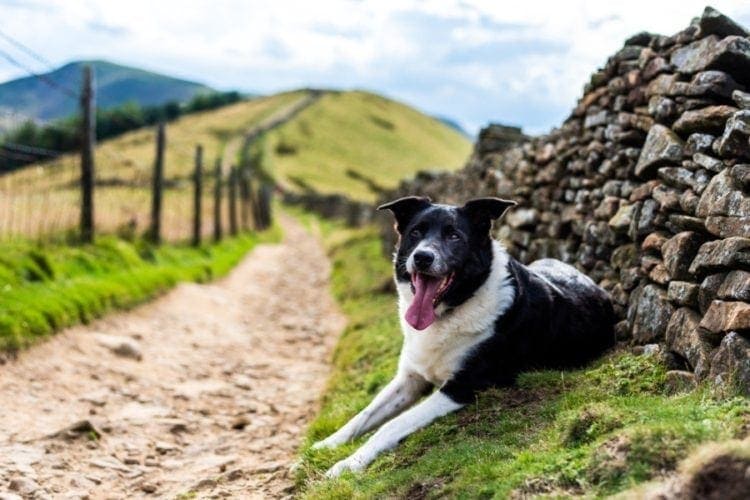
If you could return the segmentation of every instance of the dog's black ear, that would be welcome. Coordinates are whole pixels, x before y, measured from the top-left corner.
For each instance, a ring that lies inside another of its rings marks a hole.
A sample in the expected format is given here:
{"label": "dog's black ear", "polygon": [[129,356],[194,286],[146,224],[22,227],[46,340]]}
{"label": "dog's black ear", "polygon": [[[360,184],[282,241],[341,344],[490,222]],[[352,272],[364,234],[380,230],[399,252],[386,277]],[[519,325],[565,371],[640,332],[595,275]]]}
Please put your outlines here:
{"label": "dog's black ear", "polygon": [[517,205],[515,201],[501,199],[494,197],[486,197],[469,200],[460,210],[465,213],[472,222],[480,226],[485,230],[489,231],[492,221],[502,216],[506,211],[510,207]]}
{"label": "dog's black ear", "polygon": [[404,229],[415,215],[419,212],[429,207],[432,204],[430,198],[426,197],[409,196],[392,201],[379,206],[377,210],[389,210],[393,213],[396,220],[396,229],[400,235]]}

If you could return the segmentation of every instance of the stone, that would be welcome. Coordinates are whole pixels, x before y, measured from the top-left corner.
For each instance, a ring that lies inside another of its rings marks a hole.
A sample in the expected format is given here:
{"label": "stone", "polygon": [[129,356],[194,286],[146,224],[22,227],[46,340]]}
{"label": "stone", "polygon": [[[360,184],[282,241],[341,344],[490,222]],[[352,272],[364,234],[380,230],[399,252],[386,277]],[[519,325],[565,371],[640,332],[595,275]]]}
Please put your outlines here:
{"label": "stone", "polygon": [[669,302],[665,291],[656,285],[646,285],[643,289],[639,296],[633,320],[632,333],[634,341],[641,344],[656,340],[661,340],[664,336],[668,323],[673,312],[673,308]]}
{"label": "stone", "polygon": [[744,92],[740,90],[734,90],[732,93],[732,98],[739,108],[746,109],[750,109],[750,93]]}
{"label": "stone", "polygon": [[745,217],[750,216],[750,196],[745,194],[740,190],[735,188],[734,178],[731,174],[731,170],[727,169],[718,175],[714,176],[703,193],[695,214],[705,217],[712,215],[722,215],[738,217]]}
{"label": "stone", "polygon": [[724,163],[720,160],[712,157],[706,154],[698,152],[698,153],[693,154],[692,158],[695,163],[712,172],[719,173],[724,169]]}
{"label": "stone", "polygon": [[709,378],[715,386],[732,392],[736,391],[745,396],[750,396],[750,342],[736,332],[731,332],[723,338],[719,347],[712,358]]}
{"label": "stone", "polygon": [[716,35],[723,37],[734,35],[745,37],[750,34],[744,28],[736,23],[731,19],[710,6],[706,6],[704,11],[698,22],[699,36],[704,37],[710,35]]}
{"label": "stone", "polygon": [[668,349],[678,354],[686,360],[697,377],[702,380],[708,373],[710,360],[711,345],[700,337],[699,333],[700,315],[692,309],[682,306],[673,313],[667,326],[665,337],[665,344]]}
{"label": "stone", "polygon": [[714,147],[717,154],[724,157],[739,156],[750,157],[750,146],[748,146],[748,136],[750,136],[750,110],[744,109],[735,113],[728,119],[722,136],[714,143]]}
{"label": "stone", "polygon": [[661,254],[663,244],[669,239],[664,233],[658,232],[653,232],[647,236],[644,240],[641,245],[641,250],[645,252],[651,252]]}
{"label": "stone", "polygon": [[142,352],[138,342],[129,337],[104,334],[99,334],[95,336],[98,343],[118,356],[133,359],[139,361],[142,359]]}
{"label": "stone", "polygon": [[37,491],[40,487],[38,483],[30,478],[24,477],[19,477],[11,480],[8,486],[10,491],[16,492],[25,497],[32,497]]}
{"label": "stone", "polygon": [[617,231],[626,231],[630,226],[636,212],[636,205],[628,204],[622,204],[615,215],[608,221],[608,225],[613,229]]}
{"label": "stone", "polygon": [[624,46],[648,46],[651,42],[655,35],[644,31],[635,34],[626,39]]}
{"label": "stone", "polygon": [[710,35],[677,49],[670,55],[670,63],[681,73],[689,74],[711,69],[725,70],[736,76],[742,75],[741,83],[746,83],[748,74],[750,70],[750,41],[740,36],[730,36],[722,38],[715,35]]}
{"label": "stone", "polygon": [[674,236],[665,242],[662,247],[662,252],[664,264],[672,279],[679,280],[690,280],[691,274],[689,271],[690,265],[695,257],[704,239],[699,234],[689,231],[684,231]]}
{"label": "stone", "polygon": [[686,135],[696,132],[709,133],[721,133],[727,121],[734,113],[738,111],[736,107],[724,105],[717,105],[684,112],[673,125],[672,129],[679,134]]}
{"label": "stone", "polygon": [[705,219],[705,227],[712,234],[721,238],[726,238],[735,236],[744,237],[750,237],[750,217],[736,217],[710,216]]}
{"label": "stone", "polygon": [[674,232],[689,231],[704,232],[705,230],[704,220],[700,218],[679,214],[670,214],[666,226],[670,231]]}
{"label": "stone", "polygon": [[682,189],[687,189],[695,186],[695,180],[691,171],[683,167],[662,167],[657,170],[659,178],[669,185]]}
{"label": "stone", "polygon": [[650,130],[635,167],[635,175],[643,178],[651,176],[657,168],[665,163],[681,161],[683,153],[683,141],[673,132],[664,126],[656,123]]}
{"label": "stone", "polygon": [[713,271],[736,268],[737,267],[750,265],[750,238],[742,237],[732,237],[721,240],[711,241],[703,244],[699,250],[689,269],[690,273],[696,275],[703,275]]}
{"label": "stone", "polygon": [[514,229],[517,229],[535,226],[539,220],[539,214],[538,210],[531,208],[520,208],[509,212],[505,218],[505,222]]}
{"label": "stone", "polygon": [[674,395],[692,391],[697,385],[697,381],[696,377],[692,372],[681,370],[668,370],[665,375],[665,390],[667,394]]}
{"label": "stone", "polygon": [[658,121],[663,123],[664,122],[671,121],[677,114],[677,106],[674,100],[660,95],[653,95],[648,102],[648,113]]}
{"label": "stone", "polygon": [[700,97],[718,97],[727,99],[731,97],[734,91],[743,89],[743,87],[733,79],[731,75],[722,71],[710,70],[698,73],[693,77],[686,89],[685,93],[687,96]]}
{"label": "stone", "polygon": [[653,57],[645,66],[643,70],[642,75],[643,80],[647,81],[651,80],[655,77],[663,73],[669,72],[673,70],[673,66],[663,57]]}
{"label": "stone", "polygon": [[685,191],[680,195],[680,199],[679,201],[681,210],[687,214],[694,215],[696,211],[700,199],[698,195],[691,189]]}
{"label": "stone", "polygon": [[652,199],[646,199],[643,203],[639,211],[637,222],[634,226],[631,224],[631,232],[637,238],[643,237],[656,229],[659,216],[659,203]]}
{"label": "stone", "polygon": [[718,291],[726,276],[726,273],[716,273],[710,275],[703,279],[699,287],[698,298],[698,308],[701,313],[705,314],[713,300],[717,297]]}
{"label": "stone", "polygon": [[693,155],[697,153],[707,153],[711,151],[711,147],[715,139],[714,135],[702,133],[693,133],[687,139],[684,152],[688,155]]}
{"label": "stone", "polygon": [[735,301],[729,301],[713,300],[706,313],[700,322],[700,329],[707,333],[709,338],[715,338],[720,337],[727,332],[731,331],[750,332],[750,303]]}
{"label": "stone", "polygon": [[698,304],[698,299],[699,285],[693,283],[682,281],[670,281],[668,288],[668,298],[672,304],[677,306],[696,307]]}
{"label": "stone", "polygon": [[750,192],[750,165],[744,164],[739,164],[733,166],[730,171],[730,175],[734,181],[740,188]]}
{"label": "stone", "polygon": [[725,300],[735,300],[739,301],[750,302],[750,272],[741,270],[735,270],[728,273],[717,292],[717,298]]}

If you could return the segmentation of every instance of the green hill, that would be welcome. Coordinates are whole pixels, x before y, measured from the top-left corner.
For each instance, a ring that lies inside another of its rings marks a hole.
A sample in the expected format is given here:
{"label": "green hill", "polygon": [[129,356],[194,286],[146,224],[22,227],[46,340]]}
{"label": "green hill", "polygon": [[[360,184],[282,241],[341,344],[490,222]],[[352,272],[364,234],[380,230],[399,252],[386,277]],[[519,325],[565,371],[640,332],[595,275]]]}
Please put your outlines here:
{"label": "green hill", "polygon": [[[169,101],[186,101],[198,94],[213,91],[208,87],[202,84],[100,60],[72,62],[42,76],[62,87],[77,91],[81,86],[83,65],[89,64],[93,67],[95,75],[97,105],[101,108],[107,108],[130,102],[134,102],[146,106],[163,104]],[[0,84],[0,109],[7,108],[28,117],[46,120],[64,117],[76,113],[78,104],[75,100],[53,90],[41,79],[30,76]]]}
{"label": "green hill", "polygon": [[373,184],[380,187],[393,188],[403,179],[411,176],[420,170],[441,170],[456,169],[463,165],[471,150],[471,143],[464,135],[435,118],[428,116],[405,104],[371,93],[360,91],[327,92],[316,102],[284,125],[269,134],[269,144],[273,159],[273,169],[278,181],[287,188],[298,191],[306,187],[322,193],[340,193],[365,201],[374,201],[377,194],[371,189]]}

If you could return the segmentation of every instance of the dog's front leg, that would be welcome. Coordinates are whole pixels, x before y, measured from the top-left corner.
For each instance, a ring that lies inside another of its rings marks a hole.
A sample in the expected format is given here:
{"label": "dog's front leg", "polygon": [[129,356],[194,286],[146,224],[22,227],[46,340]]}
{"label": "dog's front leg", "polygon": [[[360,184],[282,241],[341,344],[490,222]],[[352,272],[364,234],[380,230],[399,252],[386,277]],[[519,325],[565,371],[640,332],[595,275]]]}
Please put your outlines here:
{"label": "dog's front leg", "polygon": [[456,402],[441,391],[436,391],[420,403],[382,426],[365,444],[349,457],[337,463],[325,473],[329,477],[337,477],[346,470],[359,471],[363,469],[368,465],[382,452],[393,448],[405,437],[427,425],[437,418],[457,410],[465,405]]}
{"label": "dog's front leg", "polygon": [[422,377],[414,373],[400,369],[395,378],[384,387],[367,407],[354,417],[341,428],[327,438],[314,444],[312,449],[334,447],[347,442],[367,432],[398,413],[415,402],[429,385]]}

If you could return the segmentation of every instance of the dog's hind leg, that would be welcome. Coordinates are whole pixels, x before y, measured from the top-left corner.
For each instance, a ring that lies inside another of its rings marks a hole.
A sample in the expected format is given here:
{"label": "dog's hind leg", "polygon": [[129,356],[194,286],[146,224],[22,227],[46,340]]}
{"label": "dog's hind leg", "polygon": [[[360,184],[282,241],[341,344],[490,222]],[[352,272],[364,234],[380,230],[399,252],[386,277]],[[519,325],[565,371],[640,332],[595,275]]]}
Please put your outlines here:
{"label": "dog's hind leg", "polygon": [[393,448],[405,437],[427,425],[437,418],[457,410],[465,405],[456,402],[441,391],[436,391],[417,405],[401,414],[384,425],[361,447],[353,454],[337,463],[325,474],[329,477],[337,477],[346,470],[359,471],[363,469],[368,465],[382,452]]}
{"label": "dog's hind leg", "polygon": [[421,376],[400,369],[395,378],[384,387],[367,407],[354,417],[336,432],[325,439],[314,444],[313,449],[334,447],[347,442],[371,430],[411,405],[422,395],[429,385]]}

